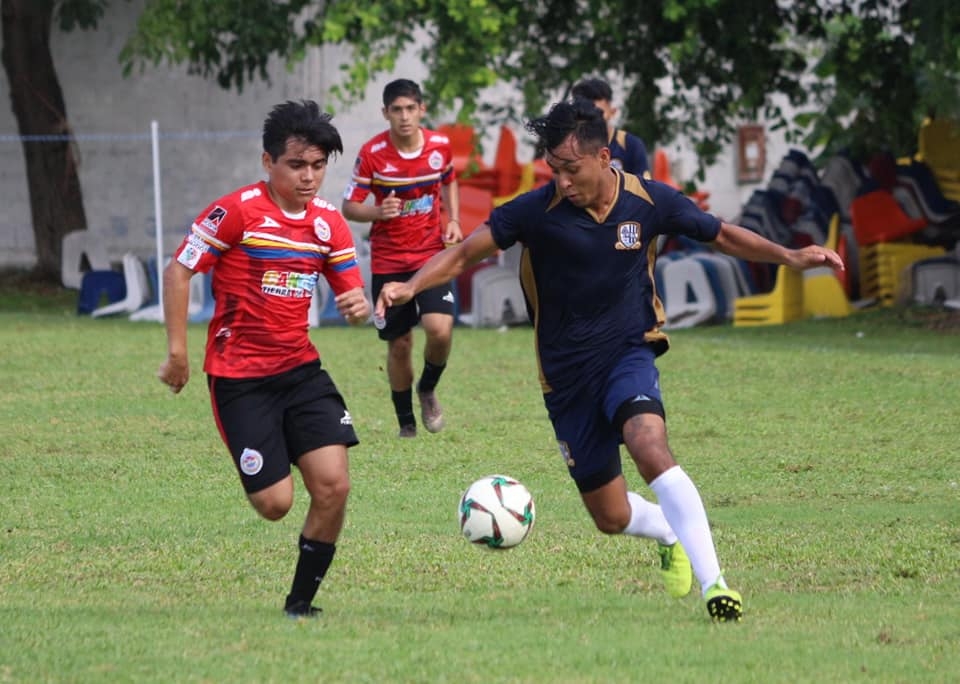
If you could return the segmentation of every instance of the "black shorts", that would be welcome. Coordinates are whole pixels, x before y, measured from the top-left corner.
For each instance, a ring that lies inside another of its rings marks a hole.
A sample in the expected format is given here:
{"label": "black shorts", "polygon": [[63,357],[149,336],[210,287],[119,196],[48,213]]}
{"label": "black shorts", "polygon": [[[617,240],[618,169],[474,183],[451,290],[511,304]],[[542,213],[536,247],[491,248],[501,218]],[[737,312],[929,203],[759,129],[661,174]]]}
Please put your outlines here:
{"label": "black shorts", "polygon": [[[437,313],[456,316],[456,302],[455,287],[452,282],[420,292],[407,304],[390,307],[385,313],[385,326],[377,332],[381,340],[389,341],[402,337],[418,324],[421,315],[431,313]],[[387,282],[407,282],[416,272],[401,273],[372,275],[372,300],[376,302],[380,292]]]}
{"label": "black shorts", "polygon": [[209,376],[208,380],[214,417],[222,438],[230,451],[246,493],[254,493],[281,481],[291,473],[291,466],[305,453],[324,446],[340,444],[350,447],[358,444],[351,417],[341,396],[329,375],[317,360],[277,375],[259,378],[237,379]]}

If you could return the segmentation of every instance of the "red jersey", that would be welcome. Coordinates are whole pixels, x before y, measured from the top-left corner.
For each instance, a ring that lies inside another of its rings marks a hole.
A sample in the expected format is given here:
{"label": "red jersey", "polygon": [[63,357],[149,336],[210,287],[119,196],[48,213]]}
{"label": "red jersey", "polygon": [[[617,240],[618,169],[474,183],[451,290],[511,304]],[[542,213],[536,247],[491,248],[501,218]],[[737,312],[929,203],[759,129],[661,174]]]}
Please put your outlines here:
{"label": "red jersey", "polygon": [[193,223],[189,232],[173,257],[195,272],[206,272],[213,268],[212,280],[215,308],[208,330],[204,371],[215,376],[234,378],[261,377],[280,373],[320,357],[308,334],[308,314],[311,298],[316,294],[318,278],[322,273],[335,294],[363,286],[351,230],[341,213],[332,205],[316,196],[300,214],[289,214],[278,207],[270,197],[265,181],[235,191],[213,202]]}
{"label": "red jersey", "polygon": [[451,183],[455,178],[450,140],[446,135],[422,128],[424,144],[417,154],[402,153],[392,144],[388,130],[376,136],[362,146],[356,161],[351,180],[344,193],[344,199],[362,203],[372,191],[378,206],[392,190],[404,203],[399,216],[386,221],[373,221],[370,234],[371,272],[378,274],[400,273],[417,270],[432,256],[444,248],[440,214],[440,187]]}

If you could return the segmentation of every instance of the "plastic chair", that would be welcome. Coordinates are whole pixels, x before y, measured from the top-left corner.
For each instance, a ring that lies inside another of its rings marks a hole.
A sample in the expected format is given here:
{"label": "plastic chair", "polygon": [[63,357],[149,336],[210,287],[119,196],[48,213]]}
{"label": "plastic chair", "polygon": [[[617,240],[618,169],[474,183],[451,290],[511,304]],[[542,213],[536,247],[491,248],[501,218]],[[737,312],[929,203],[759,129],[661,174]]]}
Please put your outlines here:
{"label": "plastic chair", "polygon": [[99,307],[105,298],[109,304],[123,300],[126,295],[126,287],[124,275],[119,272],[111,270],[92,270],[83,274],[78,296],[77,314],[90,314]]}
{"label": "plastic chair", "polygon": [[125,287],[125,296],[119,300],[95,309],[91,313],[92,317],[96,318],[121,313],[134,313],[150,300],[150,286],[145,264],[133,253],[128,253],[123,256],[122,262]]}
{"label": "plastic chair", "polygon": [[923,219],[914,219],[907,215],[890,192],[882,190],[876,190],[856,197],[850,205],[850,214],[856,240],[861,247],[884,242],[892,242],[916,232],[927,226],[927,221]]}
{"label": "plastic chair", "polygon": [[836,272],[831,267],[816,267],[803,272],[803,293],[802,297],[804,317],[829,318],[846,317],[854,310],[841,283],[836,276]]}
{"label": "plastic chair", "polygon": [[757,294],[739,298],[735,301],[733,323],[735,327],[740,327],[782,324],[803,318],[803,277],[801,272],[780,264],[777,269],[775,284],[771,292],[764,294]]}
{"label": "plastic chair", "polygon": [[98,235],[88,230],[68,232],[62,239],[61,248],[61,282],[65,288],[81,290],[84,273],[90,271],[111,271],[111,265],[105,245]]}
{"label": "plastic chair", "polygon": [[666,319],[663,329],[678,328],[689,328],[703,323],[712,322],[718,317],[718,292],[721,288],[714,274],[714,283],[711,283],[706,264],[691,257],[683,257],[666,263],[662,270],[663,286],[663,302]]}

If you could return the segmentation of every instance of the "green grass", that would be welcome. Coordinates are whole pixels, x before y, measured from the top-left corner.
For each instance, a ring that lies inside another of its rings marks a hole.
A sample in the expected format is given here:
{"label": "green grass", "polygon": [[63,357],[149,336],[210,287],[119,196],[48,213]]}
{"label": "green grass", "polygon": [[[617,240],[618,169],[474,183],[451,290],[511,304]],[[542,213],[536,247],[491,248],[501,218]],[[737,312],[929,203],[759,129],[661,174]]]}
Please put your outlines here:
{"label": "green grass", "polygon": [[[281,617],[306,500],[299,482],[296,509],[278,524],[260,520],[246,502],[214,427],[200,369],[204,328],[190,328],[195,377],[181,396],[172,396],[154,377],[166,345],[159,325],[76,317],[69,302],[40,306],[0,290],[1,464],[5,489],[0,501],[0,682],[714,682],[952,682],[960,680],[960,338],[923,312],[888,311],[760,329],[709,327],[672,333],[673,349],[660,362],[672,444],[678,458],[701,488],[727,578],[744,593],[746,614],[740,625],[712,625],[698,596],[671,601],[660,588],[654,544],[595,533],[557,452],[540,398],[530,329],[456,331],[454,354],[439,391],[449,419],[444,433],[398,441],[383,370],[385,350],[371,329],[324,328],[312,334],[348,401],[362,442],[351,454],[352,495],[338,555],[318,598],[325,615],[318,621],[298,622]],[[533,534],[517,549],[493,553],[469,545],[456,533],[455,514],[459,494],[473,478],[502,471],[521,479],[536,496],[538,519]],[[648,492],[627,462],[628,479],[640,492]]]}

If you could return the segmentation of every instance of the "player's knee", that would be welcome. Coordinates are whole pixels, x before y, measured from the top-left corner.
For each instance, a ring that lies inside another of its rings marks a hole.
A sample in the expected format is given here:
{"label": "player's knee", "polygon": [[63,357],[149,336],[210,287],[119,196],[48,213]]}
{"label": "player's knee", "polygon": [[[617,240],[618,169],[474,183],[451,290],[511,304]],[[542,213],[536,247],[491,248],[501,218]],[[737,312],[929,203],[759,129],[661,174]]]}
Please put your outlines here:
{"label": "player's knee", "polygon": [[332,507],[338,507],[346,503],[351,487],[349,478],[344,477],[317,484],[310,488],[311,499],[316,502],[321,502],[327,506]]}
{"label": "player's knee", "polygon": [[261,517],[271,521],[276,521],[281,519],[291,510],[293,503],[292,496],[287,496],[276,493],[269,493],[271,494],[258,496],[256,493],[249,497],[252,505]]}
{"label": "player's knee", "polygon": [[629,513],[621,515],[611,512],[601,512],[593,514],[593,518],[596,528],[602,533],[609,535],[621,534],[629,523]]}

